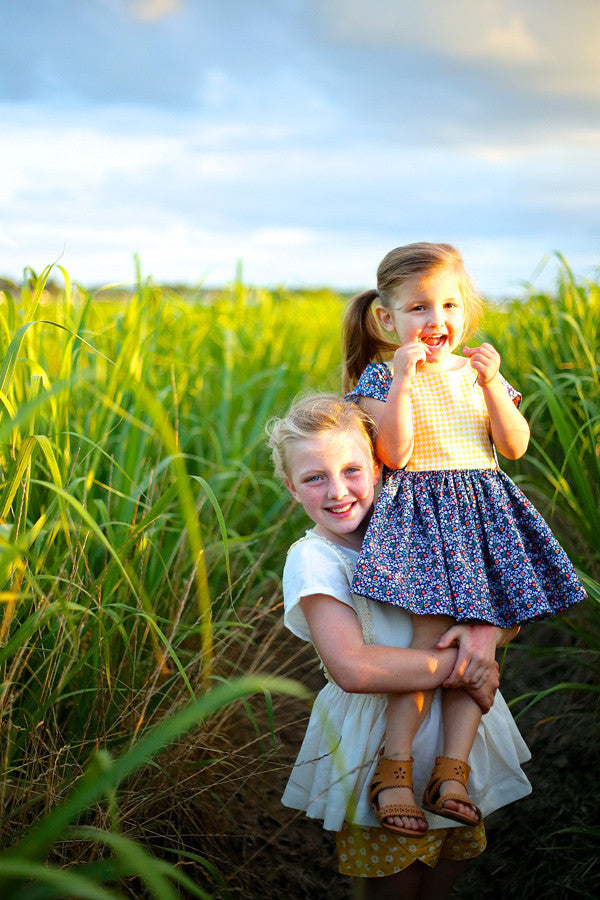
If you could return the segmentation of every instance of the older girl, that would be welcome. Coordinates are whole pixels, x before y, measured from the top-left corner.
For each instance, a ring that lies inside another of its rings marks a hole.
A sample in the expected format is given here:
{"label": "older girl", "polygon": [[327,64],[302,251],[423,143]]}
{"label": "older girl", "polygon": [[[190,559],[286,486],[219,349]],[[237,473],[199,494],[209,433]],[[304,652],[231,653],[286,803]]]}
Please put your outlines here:
{"label": "older girl", "polygon": [[[285,623],[297,636],[314,644],[324,664],[328,682],[315,699],[303,744],[282,799],[284,804],[322,820],[325,828],[336,832],[340,872],[366,878],[365,897],[446,898],[464,860],[480,854],[486,845],[483,822],[470,827],[454,827],[447,820],[430,815],[428,834],[398,835],[379,827],[369,802],[369,785],[385,740],[387,696],[400,697],[402,692],[433,691],[445,682],[463,683],[483,710],[491,709],[479,725],[470,756],[473,794],[485,815],[529,793],[530,786],[519,765],[530,757],[502,697],[498,693],[492,705],[497,679],[494,648],[512,634],[500,628],[469,626],[454,630],[444,641],[449,645],[459,636],[462,647],[431,650],[407,649],[411,639],[411,617],[398,608],[351,595],[352,574],[371,512],[380,469],[371,445],[371,420],[355,405],[328,394],[295,403],[287,415],[270,423],[270,440],[276,471],[315,524],[289,551],[283,575]],[[442,743],[440,695],[437,690],[414,738],[415,767],[404,774],[404,787],[397,789],[412,799],[412,779],[421,790]]]}

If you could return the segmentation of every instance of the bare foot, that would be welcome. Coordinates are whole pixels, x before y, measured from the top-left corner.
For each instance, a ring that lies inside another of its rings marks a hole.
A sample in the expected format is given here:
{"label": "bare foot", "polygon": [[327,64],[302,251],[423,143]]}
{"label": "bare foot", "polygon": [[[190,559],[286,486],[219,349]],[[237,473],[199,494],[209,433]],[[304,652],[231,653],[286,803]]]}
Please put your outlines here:
{"label": "bare foot", "polygon": [[[397,787],[384,789],[378,794],[377,801],[380,810],[387,806],[398,805],[416,807],[415,799],[412,789],[407,787]],[[383,823],[406,829],[414,832],[415,836],[419,836],[427,831],[428,824],[425,818],[421,816],[417,817],[402,815],[394,815],[392,816],[386,816]]]}
{"label": "bare foot", "polygon": [[[439,795],[445,809],[451,812],[455,812],[470,819],[474,824],[478,824],[479,818],[469,797],[468,792],[465,787],[461,782],[453,780],[444,780],[439,787]],[[450,798],[444,801],[445,794],[452,794],[459,797],[464,797],[465,803]]]}

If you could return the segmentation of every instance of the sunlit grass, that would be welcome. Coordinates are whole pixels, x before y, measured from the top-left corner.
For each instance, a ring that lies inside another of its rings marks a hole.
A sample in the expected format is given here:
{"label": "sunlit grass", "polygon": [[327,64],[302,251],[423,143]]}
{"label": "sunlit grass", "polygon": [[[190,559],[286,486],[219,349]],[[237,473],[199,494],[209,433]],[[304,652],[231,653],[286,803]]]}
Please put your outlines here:
{"label": "sunlit grass", "polygon": [[[262,427],[268,413],[289,398],[288,365],[299,375],[311,370],[316,388],[331,370],[334,350],[319,333],[328,313],[306,315],[315,330],[304,345],[294,340],[285,299],[236,284],[213,302],[192,295],[185,298],[142,281],[130,296],[92,295],[71,286],[64,271],[65,288],[57,294],[44,291],[50,269],[38,276],[29,271],[20,292],[6,291],[0,313],[0,602],[1,711],[3,730],[0,806],[4,845],[10,845],[31,822],[62,800],[99,750],[116,752],[143,739],[149,727],[168,721],[180,705],[206,693],[215,678],[237,673],[226,657],[240,627],[238,601],[259,547],[265,549],[288,504],[255,460],[264,453]],[[257,583],[239,604],[250,609],[259,597]],[[340,302],[326,293],[322,298],[330,313]],[[298,305],[313,309],[312,298],[297,297]]]}
{"label": "sunlit grass", "polygon": [[[147,760],[152,739],[164,730],[152,754],[157,753],[186,709],[201,728],[196,738],[197,758],[180,763],[182,770],[201,772],[226,755],[220,733],[228,713],[209,706],[215,696],[248,717],[260,748],[272,741],[278,725],[264,677],[275,666],[275,625],[281,613],[268,607],[280,600],[278,585],[286,548],[308,523],[273,476],[264,441],[264,424],[271,415],[283,413],[295,396],[309,390],[338,390],[341,385],[339,324],[344,300],[330,291],[287,292],[248,288],[239,281],[219,292],[169,290],[140,277],[134,290],[85,291],[70,283],[67,272],[55,268],[38,275],[28,270],[23,285],[5,293],[0,308],[0,713],[2,720],[0,807],[3,852],[0,873],[17,898],[63,896],[69,879],[59,863],[79,864],[73,875],[91,883],[72,889],[73,896],[121,896],[115,886],[145,871],[148,896],[169,896],[178,876],[131,839],[147,835],[156,804],[184,805],[167,765],[155,760],[150,794],[131,762]],[[577,565],[591,597],[584,609],[560,622],[567,654],[586,647],[590,681],[583,690],[597,690],[600,671],[599,375],[596,360],[600,323],[600,288],[576,283],[566,267],[555,298],[536,294],[488,313],[485,330],[503,355],[503,372],[522,392],[533,435],[530,453],[510,471],[547,517]],[[239,705],[249,683],[234,680],[250,674],[262,700],[268,734],[261,733],[252,705]],[[200,896],[208,896],[221,877],[209,860],[195,853]],[[175,859],[195,857],[179,841]],[[25,886],[27,862],[39,888]],[[85,792],[94,776],[103,787],[92,795]],[[48,290],[48,277],[62,280],[60,289]],[[45,853],[52,846],[51,866],[43,868]],[[126,834],[119,834],[121,816],[127,821]]]}

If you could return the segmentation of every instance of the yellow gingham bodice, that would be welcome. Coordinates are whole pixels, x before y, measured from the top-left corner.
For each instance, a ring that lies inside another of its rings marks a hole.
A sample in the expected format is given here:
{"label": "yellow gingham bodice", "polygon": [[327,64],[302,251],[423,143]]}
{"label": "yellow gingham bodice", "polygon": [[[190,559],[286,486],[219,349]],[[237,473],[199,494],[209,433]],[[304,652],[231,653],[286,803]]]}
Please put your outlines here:
{"label": "yellow gingham bodice", "polygon": [[414,449],[405,470],[420,471],[463,469],[496,469],[498,465],[489,431],[489,418],[481,389],[476,383],[477,374],[468,363],[459,370],[430,373],[418,372],[411,387],[411,403],[414,426]]}

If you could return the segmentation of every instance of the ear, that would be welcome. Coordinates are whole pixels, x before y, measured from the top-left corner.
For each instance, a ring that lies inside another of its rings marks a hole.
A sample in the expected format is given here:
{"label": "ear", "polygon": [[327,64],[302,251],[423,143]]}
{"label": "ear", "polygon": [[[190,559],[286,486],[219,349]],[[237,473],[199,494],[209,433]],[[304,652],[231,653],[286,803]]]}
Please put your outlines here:
{"label": "ear", "polygon": [[394,332],[395,328],[390,311],[385,307],[381,305],[376,305],[373,311],[376,317],[384,329],[389,332]]}
{"label": "ear", "polygon": [[379,479],[381,473],[382,465],[380,460],[374,457],[373,463],[374,481],[374,485],[376,485]]}
{"label": "ear", "polygon": [[284,480],[286,485],[292,496],[298,503],[299,501],[297,493],[294,488],[292,482],[286,477]]}

